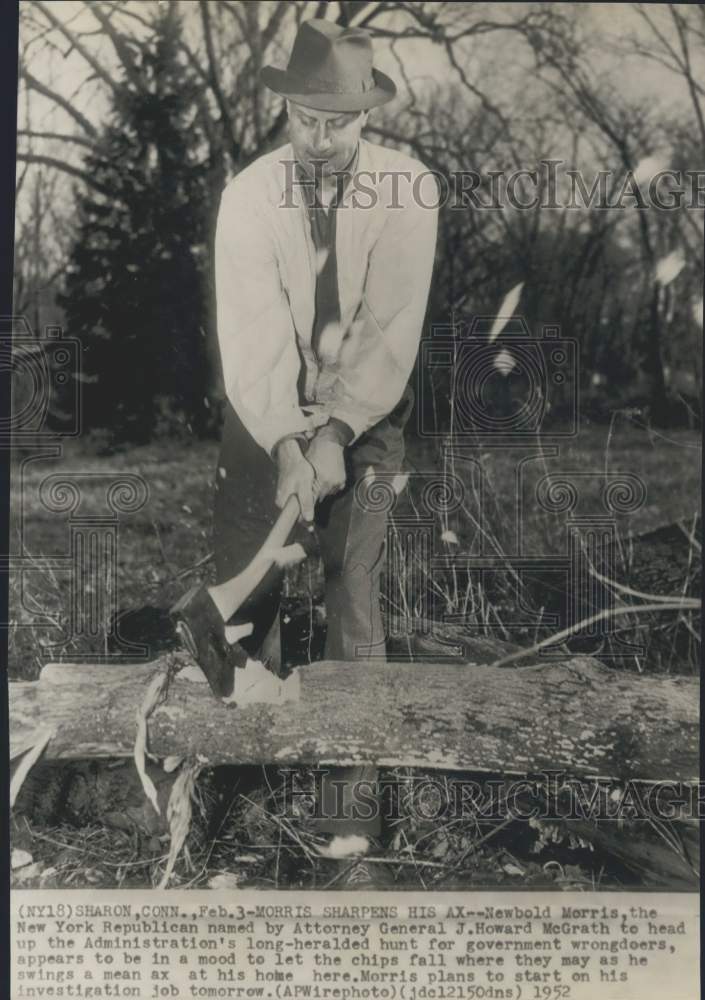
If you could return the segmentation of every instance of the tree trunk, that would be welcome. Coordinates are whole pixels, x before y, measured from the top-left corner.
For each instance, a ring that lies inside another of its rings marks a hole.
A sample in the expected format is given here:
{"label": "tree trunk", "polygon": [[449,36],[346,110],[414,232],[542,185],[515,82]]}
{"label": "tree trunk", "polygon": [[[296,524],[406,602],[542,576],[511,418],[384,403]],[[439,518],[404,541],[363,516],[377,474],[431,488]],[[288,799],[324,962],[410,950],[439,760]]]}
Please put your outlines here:
{"label": "tree trunk", "polygon": [[[150,750],[160,758],[172,754],[196,756],[206,764],[351,764],[357,762],[521,775],[546,769],[560,769],[578,777],[697,781],[698,772],[698,682],[695,678],[640,676],[610,670],[587,658],[576,657],[566,661],[504,670],[476,663],[321,662],[300,668],[301,701],[279,707],[255,704],[241,710],[220,704],[205,685],[172,676],[164,701],[154,711],[148,722]],[[147,664],[131,666],[47,665],[36,683],[10,683],[10,748],[15,753],[30,743],[40,725],[54,731],[44,755],[51,760],[132,755],[137,729],[136,720],[151,680],[166,667],[190,662],[182,652]]]}
{"label": "tree trunk", "polygon": [[[628,537],[623,545],[627,566],[620,572],[619,566],[617,571],[618,579],[632,587],[651,594],[676,597],[681,596],[698,596],[700,585],[701,556],[700,549],[702,539],[701,520],[698,516],[696,523],[685,521],[668,523],[644,533]],[[692,531],[693,541],[689,538]]]}

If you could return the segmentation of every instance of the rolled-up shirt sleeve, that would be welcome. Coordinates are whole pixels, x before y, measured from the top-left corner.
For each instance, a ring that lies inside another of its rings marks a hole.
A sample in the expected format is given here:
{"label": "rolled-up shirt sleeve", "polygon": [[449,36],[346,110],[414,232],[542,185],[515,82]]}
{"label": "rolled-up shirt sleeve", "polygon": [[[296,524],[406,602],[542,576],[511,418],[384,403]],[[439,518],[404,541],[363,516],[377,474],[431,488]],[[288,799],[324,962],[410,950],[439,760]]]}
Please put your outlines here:
{"label": "rolled-up shirt sleeve", "polygon": [[277,442],[285,436],[306,432],[309,422],[299,406],[297,383],[300,362],[291,312],[280,278],[272,236],[255,193],[236,181],[223,192],[218,216],[215,241],[215,267],[218,338],[226,395],[245,427],[257,443],[270,454]]}
{"label": "rolled-up shirt sleeve", "polygon": [[387,220],[370,254],[363,298],[354,318],[350,335],[344,340],[337,368],[336,404],[331,415],[349,425],[356,439],[392,411],[403,395],[416,359],[426,310],[436,247],[439,196],[437,183],[430,171],[418,175],[408,189],[406,201],[403,208],[389,210]]}

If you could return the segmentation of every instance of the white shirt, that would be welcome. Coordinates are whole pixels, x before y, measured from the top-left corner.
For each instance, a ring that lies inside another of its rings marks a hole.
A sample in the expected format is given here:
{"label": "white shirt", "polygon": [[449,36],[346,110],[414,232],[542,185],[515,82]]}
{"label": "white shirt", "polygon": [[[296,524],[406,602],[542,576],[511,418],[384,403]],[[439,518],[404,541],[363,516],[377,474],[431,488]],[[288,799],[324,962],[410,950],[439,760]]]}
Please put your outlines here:
{"label": "white shirt", "polygon": [[[226,394],[250,435],[268,452],[286,435],[309,432],[334,416],[350,425],[356,439],[390,412],[400,400],[414,364],[420,339],[432,272],[437,230],[438,186],[432,174],[406,154],[361,140],[356,171],[337,210],[336,248],[341,321],[338,331],[327,331],[316,355],[310,346],[315,306],[316,260],[307,217],[306,198],[294,170],[294,153],[290,144],[260,158],[235,177],[223,191],[217,224],[215,250],[218,335]],[[303,363],[306,399],[315,405],[301,407],[297,385]]]}

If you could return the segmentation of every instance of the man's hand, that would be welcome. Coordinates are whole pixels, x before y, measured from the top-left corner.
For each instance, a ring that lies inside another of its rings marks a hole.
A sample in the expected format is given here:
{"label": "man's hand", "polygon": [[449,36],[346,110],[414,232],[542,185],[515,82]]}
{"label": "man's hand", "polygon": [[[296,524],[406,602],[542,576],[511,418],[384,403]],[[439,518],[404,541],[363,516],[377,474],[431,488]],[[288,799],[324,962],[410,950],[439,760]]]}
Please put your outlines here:
{"label": "man's hand", "polygon": [[315,482],[316,498],[319,500],[336,493],[344,487],[346,482],[346,474],[343,445],[325,433],[325,428],[322,428],[314,437],[306,453],[306,458],[315,471]]}
{"label": "man's hand", "polygon": [[274,451],[278,468],[278,480],[275,501],[280,510],[292,494],[296,495],[299,501],[302,519],[310,526],[313,521],[315,496],[315,469],[303,455],[299,444],[295,439],[289,438],[279,443]]}

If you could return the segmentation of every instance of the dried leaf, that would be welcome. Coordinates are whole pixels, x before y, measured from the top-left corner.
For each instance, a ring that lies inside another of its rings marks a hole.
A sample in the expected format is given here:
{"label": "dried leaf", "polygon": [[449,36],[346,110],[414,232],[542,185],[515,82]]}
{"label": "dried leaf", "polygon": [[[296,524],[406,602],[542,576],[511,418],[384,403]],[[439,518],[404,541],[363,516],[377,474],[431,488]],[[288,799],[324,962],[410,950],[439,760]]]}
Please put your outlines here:
{"label": "dried leaf", "polygon": [[41,876],[42,872],[42,868],[41,863],[37,862],[23,867],[17,871],[13,877],[16,883],[22,883]]}
{"label": "dried leaf", "polygon": [[11,867],[13,871],[28,865],[32,862],[33,858],[31,853],[25,850],[19,849],[13,849],[11,855]]}
{"label": "dried leaf", "polygon": [[510,875],[518,876],[522,876],[525,874],[524,870],[513,864],[509,863],[502,865],[502,870],[506,873]]}
{"label": "dried leaf", "polygon": [[430,851],[430,856],[439,860],[443,858],[447,855],[450,848],[450,845],[445,835],[437,838]]}
{"label": "dried leaf", "polygon": [[154,677],[136,714],[137,731],[133,755],[137,771],[145,793],[158,815],[161,815],[156,789],[145,768],[145,758],[147,754],[147,720],[165,694],[168,682],[168,673],[160,673]]}
{"label": "dried leaf", "polygon": [[202,768],[200,762],[185,767],[176,779],[172,788],[167,807],[167,820],[169,824],[171,842],[169,853],[164,874],[157,888],[162,889],[166,887],[171,877],[176,860],[187,838],[190,826],[192,813],[192,799],[196,780]]}
{"label": "dried leaf", "polygon": [[[21,751],[21,760],[14,769],[10,784],[10,808],[13,808],[17,797],[27,775],[40,756],[55,733],[53,729],[45,727],[37,731],[31,746]],[[13,760],[19,755],[13,756]]]}

